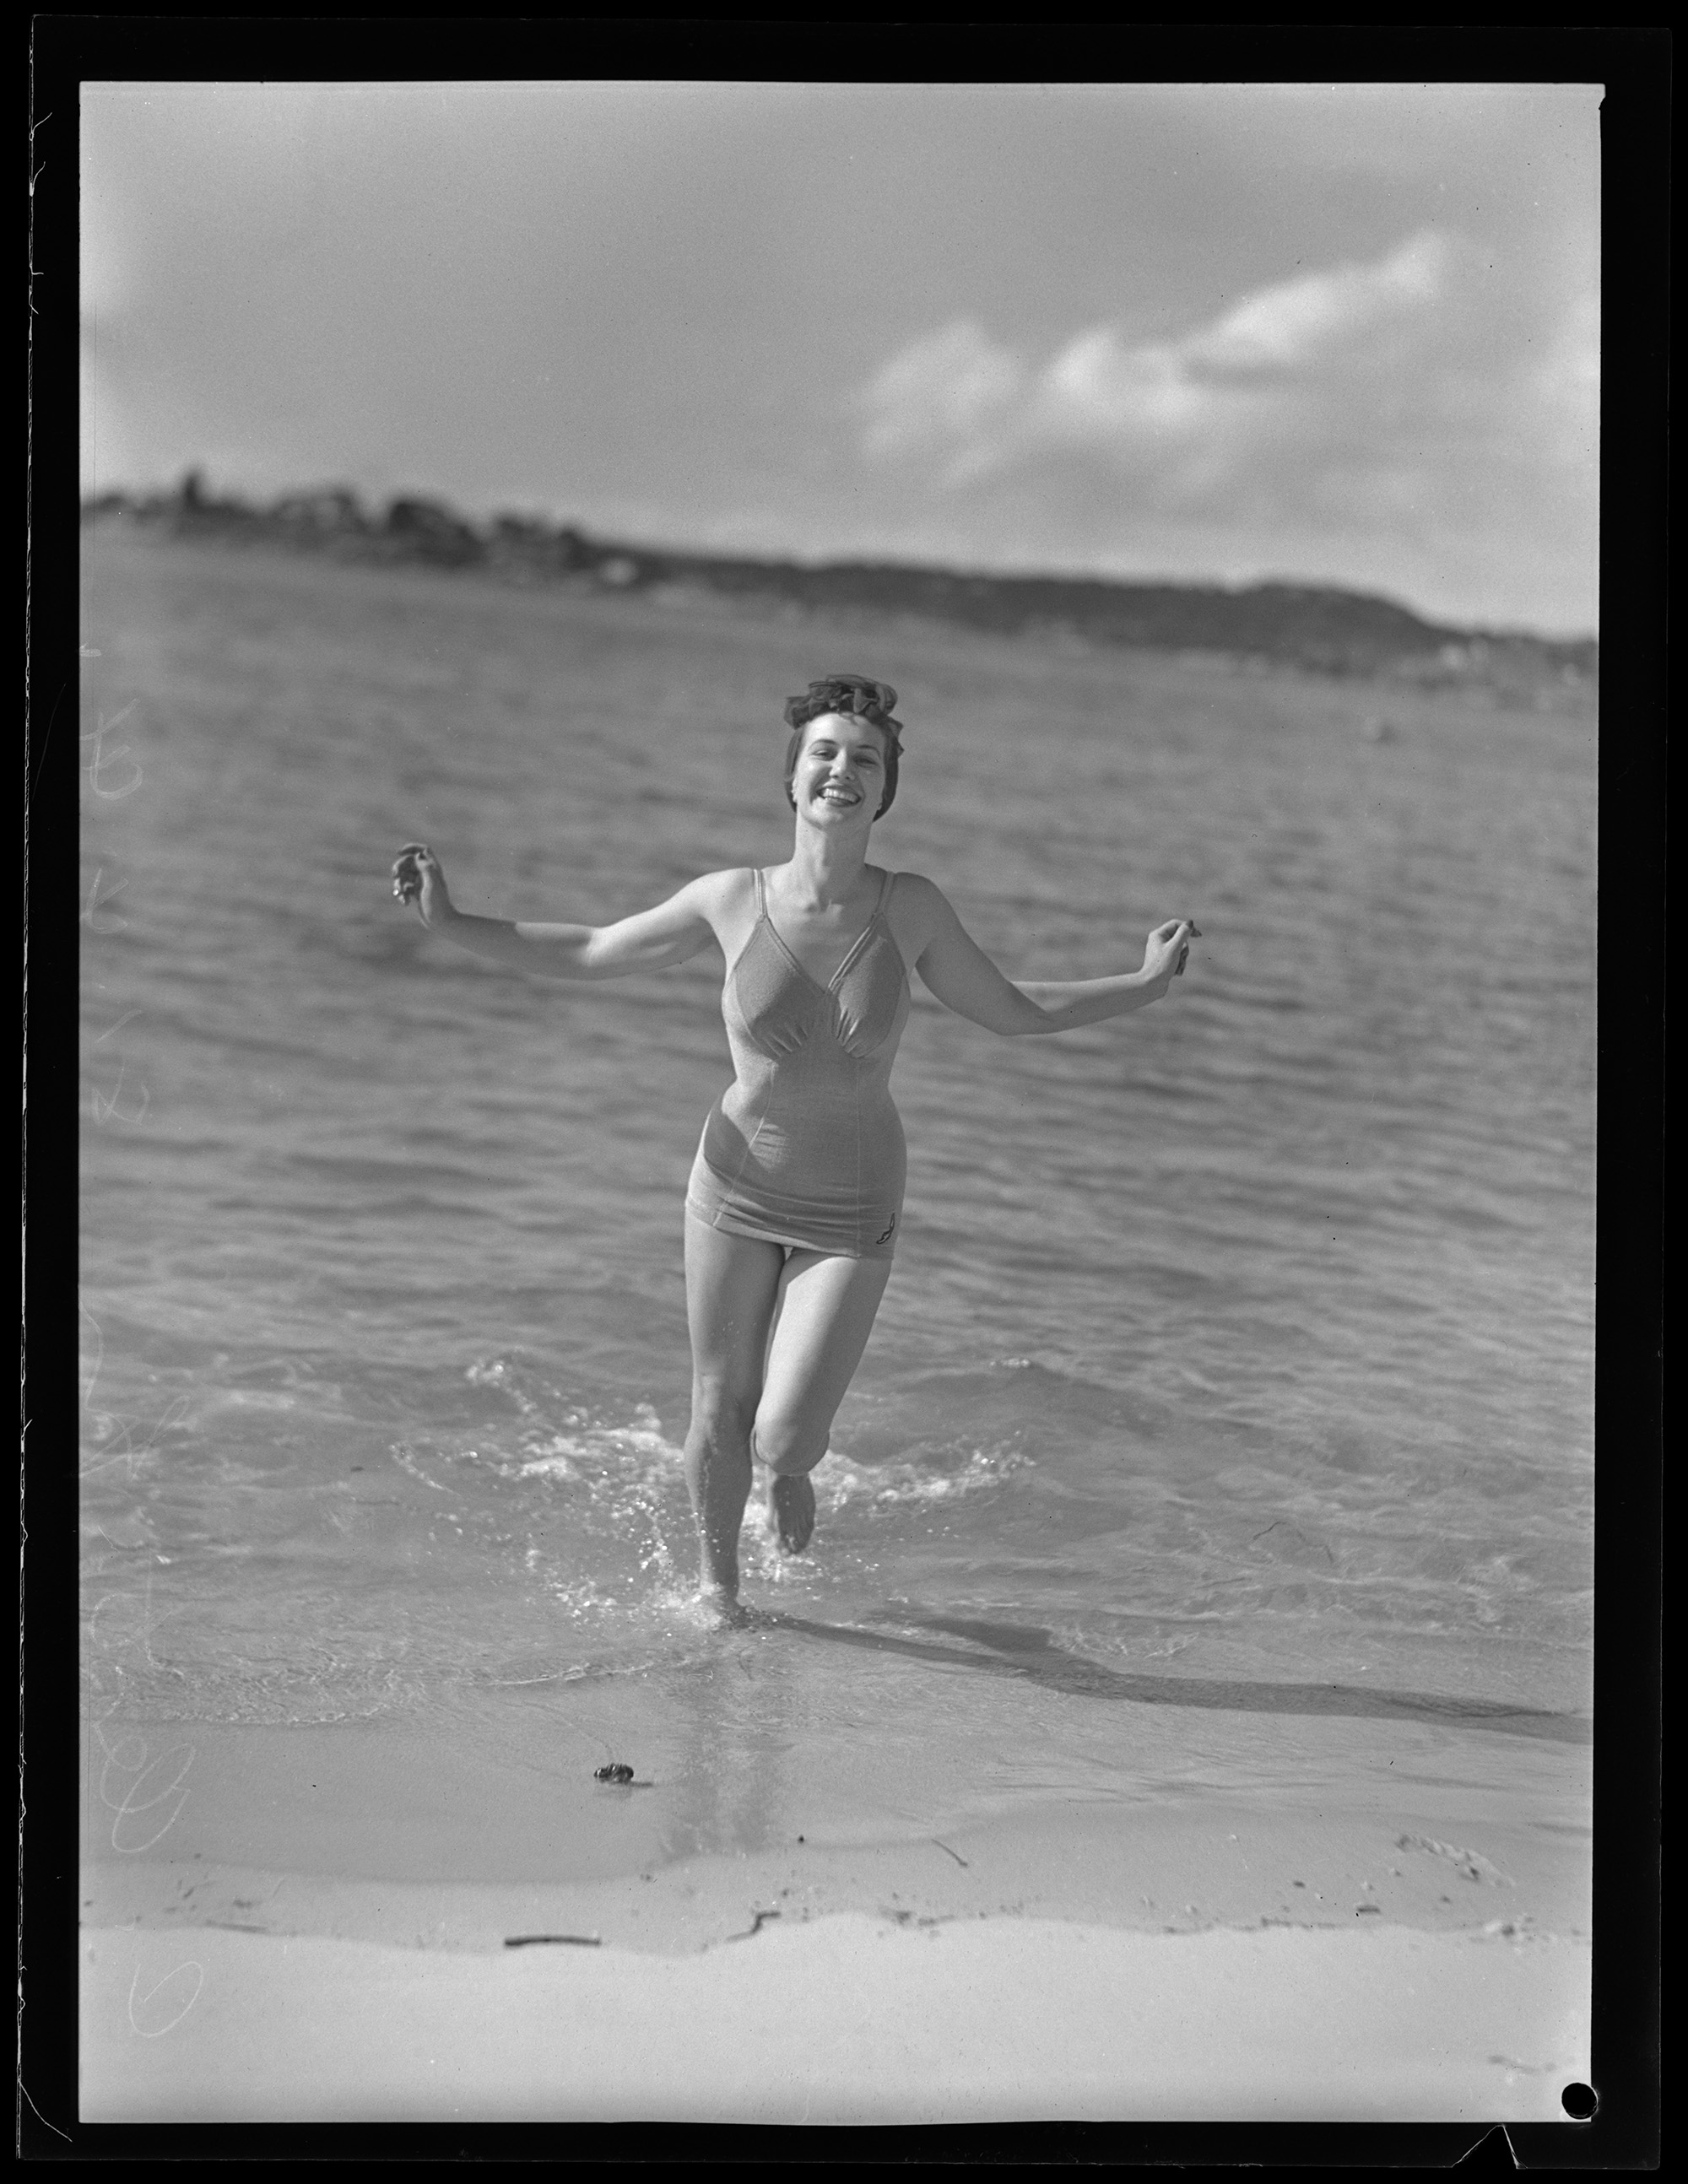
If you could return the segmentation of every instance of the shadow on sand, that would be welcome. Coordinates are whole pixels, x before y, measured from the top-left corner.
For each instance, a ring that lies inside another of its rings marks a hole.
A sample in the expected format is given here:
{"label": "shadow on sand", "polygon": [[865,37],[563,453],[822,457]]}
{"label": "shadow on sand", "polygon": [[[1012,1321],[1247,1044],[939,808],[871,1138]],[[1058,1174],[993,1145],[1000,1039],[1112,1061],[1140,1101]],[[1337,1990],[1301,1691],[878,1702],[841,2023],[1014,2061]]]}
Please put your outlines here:
{"label": "shadow on sand", "polygon": [[1585,1718],[1486,1700],[1336,1684],[1210,1680],[1119,1672],[1063,1649],[1045,1628],[908,1613],[895,1619],[967,1641],[964,1646],[827,1624],[786,1613],[766,1616],[766,1624],[826,1641],[1027,1680],[1068,1695],[1146,1704],[1261,1713],[1401,1719],[1458,1728],[1472,1728],[1572,1745],[1591,1744],[1593,1727]]}

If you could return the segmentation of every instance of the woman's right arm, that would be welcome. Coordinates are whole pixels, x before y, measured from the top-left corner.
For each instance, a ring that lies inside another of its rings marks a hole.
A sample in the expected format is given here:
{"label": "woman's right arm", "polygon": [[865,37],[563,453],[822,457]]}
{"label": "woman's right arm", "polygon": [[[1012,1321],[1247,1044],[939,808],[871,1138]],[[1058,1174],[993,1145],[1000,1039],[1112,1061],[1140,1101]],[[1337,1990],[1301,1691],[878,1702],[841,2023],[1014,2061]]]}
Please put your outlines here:
{"label": "woman's right arm", "polygon": [[451,901],[439,861],[425,844],[413,844],[402,851],[393,865],[394,894],[401,901],[415,901],[424,923],[466,949],[506,967],[556,980],[593,981],[674,966],[702,951],[716,936],[712,911],[726,874],[711,874],[690,883],[662,904],[604,927],[510,922],[463,914]]}

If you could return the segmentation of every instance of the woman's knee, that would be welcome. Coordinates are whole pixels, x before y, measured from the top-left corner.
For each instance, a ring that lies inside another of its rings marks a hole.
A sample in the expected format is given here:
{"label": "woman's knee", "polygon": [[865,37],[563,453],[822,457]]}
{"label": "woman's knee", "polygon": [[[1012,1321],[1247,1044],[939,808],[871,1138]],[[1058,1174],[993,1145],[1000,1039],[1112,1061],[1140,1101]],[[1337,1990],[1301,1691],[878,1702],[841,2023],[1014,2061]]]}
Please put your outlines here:
{"label": "woman's knee", "polygon": [[712,1442],[747,1442],[756,1417],[759,1390],[711,1376],[694,1378],[692,1406],[692,1425],[694,1432],[702,1431]]}
{"label": "woman's knee", "polygon": [[830,1441],[830,1420],[822,1423],[784,1412],[758,1411],[754,1424],[751,1443],[753,1458],[777,1474],[801,1474],[812,1468],[827,1454]]}

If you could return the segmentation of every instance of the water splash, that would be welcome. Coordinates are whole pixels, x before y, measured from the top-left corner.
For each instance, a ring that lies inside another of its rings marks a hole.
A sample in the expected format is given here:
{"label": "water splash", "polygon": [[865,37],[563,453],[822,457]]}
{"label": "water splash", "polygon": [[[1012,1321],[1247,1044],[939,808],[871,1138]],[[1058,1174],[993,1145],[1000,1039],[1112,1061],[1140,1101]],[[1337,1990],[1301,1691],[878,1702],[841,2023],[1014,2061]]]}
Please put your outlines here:
{"label": "water splash", "polygon": [[1033,1468],[1033,1458],[1017,1442],[972,1447],[965,1443],[921,1442],[898,1458],[870,1465],[856,1463],[843,1451],[835,1451],[816,1476],[817,1501],[823,1508],[837,1509],[864,1502],[883,1507],[950,1502],[993,1490]]}

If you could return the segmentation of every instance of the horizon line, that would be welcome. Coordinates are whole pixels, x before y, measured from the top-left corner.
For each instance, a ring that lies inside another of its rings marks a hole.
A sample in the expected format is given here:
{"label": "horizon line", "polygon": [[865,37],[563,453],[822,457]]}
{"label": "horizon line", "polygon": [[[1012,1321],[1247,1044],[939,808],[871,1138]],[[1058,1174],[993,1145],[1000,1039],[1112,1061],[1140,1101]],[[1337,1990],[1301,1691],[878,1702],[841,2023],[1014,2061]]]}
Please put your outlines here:
{"label": "horizon line", "polygon": [[[1522,638],[1555,645],[1599,644],[1598,624],[1556,630],[1520,623],[1441,621],[1398,594],[1331,580],[1300,576],[1266,575],[1246,578],[1154,575],[1124,576],[1091,566],[991,566],[900,556],[749,548],[638,539],[589,530],[586,521],[488,503],[483,514],[471,513],[438,489],[402,488],[365,494],[343,480],[287,487],[266,499],[255,493],[248,500],[237,486],[206,491],[205,506],[237,504],[267,515],[287,502],[346,495],[355,506],[377,517],[404,501],[430,504],[471,529],[504,521],[543,525],[620,551],[822,571],[829,567],[857,567],[988,581],[1076,582],[1230,595],[1273,589],[1328,593],[1384,604],[1411,616],[1435,633],[1485,638]],[[189,477],[206,478],[205,465],[190,463],[173,486],[107,484],[80,493],[80,505],[86,512],[108,499],[175,500],[179,504]]]}

